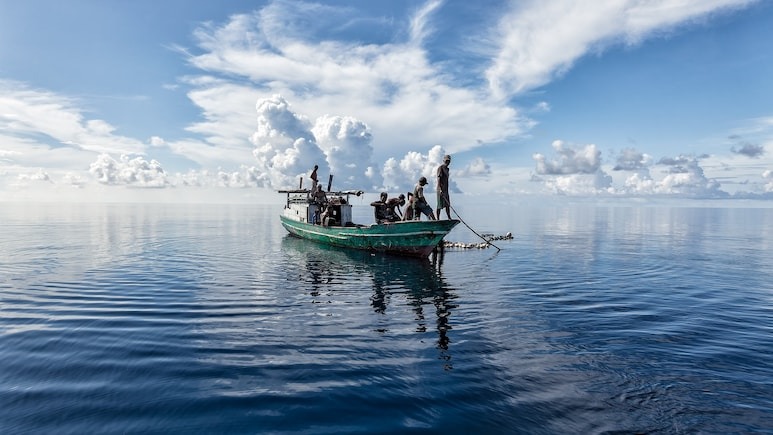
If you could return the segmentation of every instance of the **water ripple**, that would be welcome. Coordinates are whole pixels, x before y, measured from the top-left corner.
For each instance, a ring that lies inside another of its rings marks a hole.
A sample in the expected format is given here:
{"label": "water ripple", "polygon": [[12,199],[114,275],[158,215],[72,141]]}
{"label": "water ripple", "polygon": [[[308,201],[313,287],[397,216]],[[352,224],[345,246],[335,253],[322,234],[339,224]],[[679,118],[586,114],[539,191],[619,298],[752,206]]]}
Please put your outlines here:
{"label": "water ripple", "polygon": [[773,325],[770,233],[760,229],[773,222],[770,211],[754,212],[628,209],[533,210],[528,214],[503,214],[520,223],[514,240],[500,243],[503,251],[450,251],[426,261],[326,248],[287,236],[269,207],[200,208],[97,206],[93,209],[4,211],[8,229],[0,240],[0,432],[90,433],[95,432],[291,432],[314,433],[367,432],[584,433],[717,433],[764,432],[773,425]]}

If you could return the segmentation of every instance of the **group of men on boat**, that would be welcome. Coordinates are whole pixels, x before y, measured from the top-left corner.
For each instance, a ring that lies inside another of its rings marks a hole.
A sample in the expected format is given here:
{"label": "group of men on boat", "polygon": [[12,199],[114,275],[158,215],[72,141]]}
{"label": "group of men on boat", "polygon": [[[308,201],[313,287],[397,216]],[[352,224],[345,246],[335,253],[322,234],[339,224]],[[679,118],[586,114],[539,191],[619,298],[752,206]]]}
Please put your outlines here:
{"label": "group of men on boat", "polygon": [[[395,222],[402,220],[420,220],[423,213],[428,219],[433,220],[439,219],[441,210],[445,209],[447,217],[450,221],[449,172],[449,167],[451,160],[450,155],[445,155],[442,164],[436,169],[437,217],[424,195],[424,186],[428,184],[426,177],[420,177],[412,192],[408,192],[407,196],[402,194],[395,198],[388,199],[388,192],[381,192],[379,201],[374,201],[370,205],[374,207],[374,216],[377,223]],[[408,205],[403,215],[400,207],[405,205],[407,200]]]}
{"label": "group of men on boat", "polygon": [[[407,196],[401,193],[398,197],[388,198],[388,192],[381,192],[379,200],[371,203],[374,208],[374,218],[378,224],[401,221],[414,220],[420,220],[422,214],[432,221],[440,218],[441,210],[445,209],[447,218],[451,219],[450,211],[449,182],[449,167],[451,160],[450,155],[445,155],[442,163],[436,170],[437,217],[424,194],[424,186],[428,184],[427,178],[423,176],[420,177],[412,192],[407,192]],[[336,225],[333,202],[329,201],[317,175],[318,165],[315,165],[310,176],[312,187],[309,193],[309,199],[318,205],[322,211],[315,221],[325,226]],[[404,214],[400,208],[407,204]]]}

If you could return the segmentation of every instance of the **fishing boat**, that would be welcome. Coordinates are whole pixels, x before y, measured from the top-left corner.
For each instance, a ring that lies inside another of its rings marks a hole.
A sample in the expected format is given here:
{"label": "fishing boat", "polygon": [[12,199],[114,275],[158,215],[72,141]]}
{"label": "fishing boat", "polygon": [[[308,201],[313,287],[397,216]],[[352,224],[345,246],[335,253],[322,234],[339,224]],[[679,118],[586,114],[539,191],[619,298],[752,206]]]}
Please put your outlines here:
{"label": "fishing boat", "polygon": [[427,257],[442,241],[445,236],[458,224],[460,220],[433,220],[423,221],[417,220],[377,223],[367,225],[352,223],[352,206],[349,201],[351,195],[361,196],[364,192],[357,190],[326,192],[327,203],[323,204],[316,201],[307,189],[277,190],[287,195],[287,201],[280,218],[282,224],[291,235],[316,242],[339,247],[397,254],[418,257]]}

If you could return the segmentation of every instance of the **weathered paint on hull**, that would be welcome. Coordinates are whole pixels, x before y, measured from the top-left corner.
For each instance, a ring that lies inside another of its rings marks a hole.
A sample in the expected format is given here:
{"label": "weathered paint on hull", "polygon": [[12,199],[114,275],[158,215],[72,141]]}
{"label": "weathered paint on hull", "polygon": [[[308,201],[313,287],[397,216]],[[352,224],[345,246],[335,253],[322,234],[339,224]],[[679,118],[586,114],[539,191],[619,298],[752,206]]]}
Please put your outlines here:
{"label": "weathered paint on hull", "polygon": [[340,247],[392,253],[420,257],[427,257],[449,231],[458,224],[459,220],[419,221],[413,221],[397,222],[390,224],[363,226],[327,227],[300,222],[280,216],[282,224],[287,230],[292,235],[317,242]]}

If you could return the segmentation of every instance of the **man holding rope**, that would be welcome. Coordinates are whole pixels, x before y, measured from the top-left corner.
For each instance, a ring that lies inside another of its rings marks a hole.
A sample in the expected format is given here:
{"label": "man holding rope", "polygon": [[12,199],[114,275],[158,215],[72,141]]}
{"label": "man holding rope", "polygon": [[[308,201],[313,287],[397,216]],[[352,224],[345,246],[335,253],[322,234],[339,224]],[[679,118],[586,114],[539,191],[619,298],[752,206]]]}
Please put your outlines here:
{"label": "man holding rope", "polygon": [[441,209],[445,208],[448,219],[451,220],[450,210],[453,210],[460,222],[461,222],[488,245],[495,247],[500,252],[500,248],[493,244],[490,239],[485,238],[478,233],[467,224],[450,204],[449,187],[449,167],[451,160],[450,155],[445,155],[443,159],[443,163],[438,167],[436,172],[437,180],[437,217],[440,218]]}
{"label": "man holding rope", "polygon": [[441,209],[445,208],[446,213],[449,220],[451,219],[450,210],[449,181],[449,176],[450,174],[449,167],[451,160],[450,155],[445,155],[442,164],[438,167],[436,172],[437,180],[436,186],[437,198],[437,218],[440,219]]}

